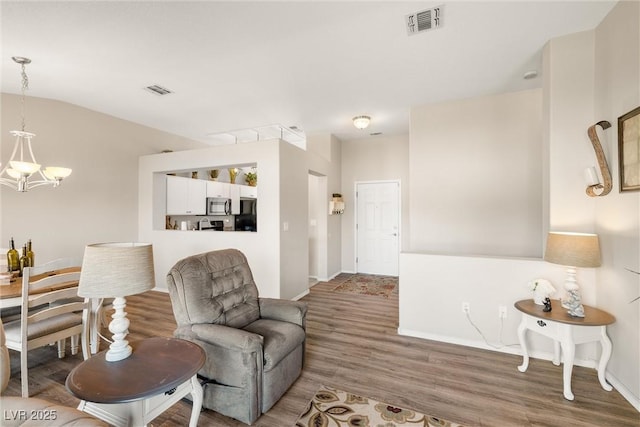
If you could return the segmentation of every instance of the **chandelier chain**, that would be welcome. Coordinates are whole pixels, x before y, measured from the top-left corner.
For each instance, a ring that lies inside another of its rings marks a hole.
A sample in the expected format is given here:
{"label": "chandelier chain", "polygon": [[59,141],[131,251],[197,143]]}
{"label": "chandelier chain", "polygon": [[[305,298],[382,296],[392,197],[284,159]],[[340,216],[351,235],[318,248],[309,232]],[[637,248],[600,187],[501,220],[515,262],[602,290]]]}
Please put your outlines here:
{"label": "chandelier chain", "polygon": [[25,95],[26,90],[28,90],[28,83],[29,85],[28,77],[26,73],[26,67],[24,61],[21,65],[22,86],[21,89],[22,96],[21,99],[21,107],[22,131],[24,132],[26,127],[25,122],[25,112],[26,108]]}

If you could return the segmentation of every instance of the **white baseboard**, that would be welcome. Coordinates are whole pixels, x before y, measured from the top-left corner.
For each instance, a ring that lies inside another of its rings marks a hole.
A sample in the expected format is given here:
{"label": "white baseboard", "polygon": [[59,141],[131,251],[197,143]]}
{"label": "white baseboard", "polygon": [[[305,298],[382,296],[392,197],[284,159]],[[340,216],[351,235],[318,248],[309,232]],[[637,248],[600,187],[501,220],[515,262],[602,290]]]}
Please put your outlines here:
{"label": "white baseboard", "polygon": [[291,300],[296,301],[309,294],[309,289],[306,290],[300,294],[292,298]]}
{"label": "white baseboard", "polygon": [[632,405],[639,413],[640,411],[640,398],[637,397],[614,376],[607,372],[606,374],[606,378],[609,383]]}
{"label": "white baseboard", "polygon": [[169,291],[167,290],[169,289],[156,287],[150,290],[160,292],[164,293],[168,293]]}
{"label": "white baseboard", "polygon": [[333,279],[338,276],[338,275],[343,273],[342,271],[340,272],[338,272],[328,277],[322,277],[324,278],[318,277],[315,279],[319,281],[320,282],[327,282]]}
{"label": "white baseboard", "polygon": [[[445,336],[398,328],[398,334],[408,336],[436,341],[465,346],[509,354],[522,355],[522,352],[518,346],[513,347],[503,345],[491,346],[482,341],[461,339],[453,337]],[[597,369],[597,364],[596,360],[574,359],[574,366],[580,366]],[[530,357],[532,358],[553,361],[553,353],[547,352],[535,351],[530,353]]]}

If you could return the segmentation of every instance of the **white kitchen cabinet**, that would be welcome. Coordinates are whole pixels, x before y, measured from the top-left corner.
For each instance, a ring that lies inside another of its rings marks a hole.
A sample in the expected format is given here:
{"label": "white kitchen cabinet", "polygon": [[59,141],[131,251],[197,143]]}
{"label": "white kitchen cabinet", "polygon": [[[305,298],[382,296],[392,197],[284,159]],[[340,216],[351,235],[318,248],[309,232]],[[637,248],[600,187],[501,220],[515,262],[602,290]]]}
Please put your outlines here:
{"label": "white kitchen cabinet", "polygon": [[241,185],[240,188],[240,197],[243,198],[256,198],[257,200],[257,194],[258,190],[256,186],[251,186]]}
{"label": "white kitchen cabinet", "polygon": [[231,200],[231,215],[237,215],[241,213],[240,208],[240,190],[242,186],[234,184],[229,184],[229,196]]}
{"label": "white kitchen cabinet", "polygon": [[181,177],[171,176],[167,176],[167,215],[201,215],[206,214],[207,181]]}
{"label": "white kitchen cabinet", "polygon": [[202,181],[206,183],[206,197],[225,198],[230,198],[230,190],[231,184],[225,182],[211,181]]}

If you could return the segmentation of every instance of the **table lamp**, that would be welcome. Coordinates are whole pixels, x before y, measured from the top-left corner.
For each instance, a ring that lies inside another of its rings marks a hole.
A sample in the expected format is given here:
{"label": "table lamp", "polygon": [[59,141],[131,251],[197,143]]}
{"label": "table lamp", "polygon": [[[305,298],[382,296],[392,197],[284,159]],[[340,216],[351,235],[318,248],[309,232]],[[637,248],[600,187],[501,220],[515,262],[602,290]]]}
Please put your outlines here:
{"label": "table lamp", "polygon": [[113,340],[106,354],[106,360],[112,362],[126,359],[133,352],[125,338],[128,333],[129,321],[124,310],[126,306],[125,296],[139,294],[155,287],[152,245],[148,243],[101,243],[86,246],[83,261],[79,283],[78,295],[82,297],[95,298],[109,298],[114,297],[113,306],[115,310],[109,325],[109,330],[113,335]]}
{"label": "table lamp", "polygon": [[576,278],[576,271],[577,267],[597,267],[601,265],[599,241],[598,236],[594,234],[559,232],[549,232],[544,257],[545,261],[566,266],[567,275],[564,286],[568,294],[566,298],[561,301],[563,307],[568,309],[568,313],[572,316],[577,317],[584,317],[584,308],[581,303],[581,298],[578,284]]}

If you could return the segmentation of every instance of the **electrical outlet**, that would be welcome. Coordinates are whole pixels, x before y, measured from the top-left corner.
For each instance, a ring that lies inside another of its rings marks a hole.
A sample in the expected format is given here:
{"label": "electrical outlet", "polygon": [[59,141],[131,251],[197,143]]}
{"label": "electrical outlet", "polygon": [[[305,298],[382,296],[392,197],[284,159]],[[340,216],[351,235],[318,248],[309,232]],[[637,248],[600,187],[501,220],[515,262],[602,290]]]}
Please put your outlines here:
{"label": "electrical outlet", "polygon": [[506,319],[507,317],[507,307],[505,306],[499,306],[499,318],[502,319]]}
{"label": "electrical outlet", "polygon": [[470,311],[470,306],[469,302],[462,302],[462,312],[466,314],[468,314]]}

